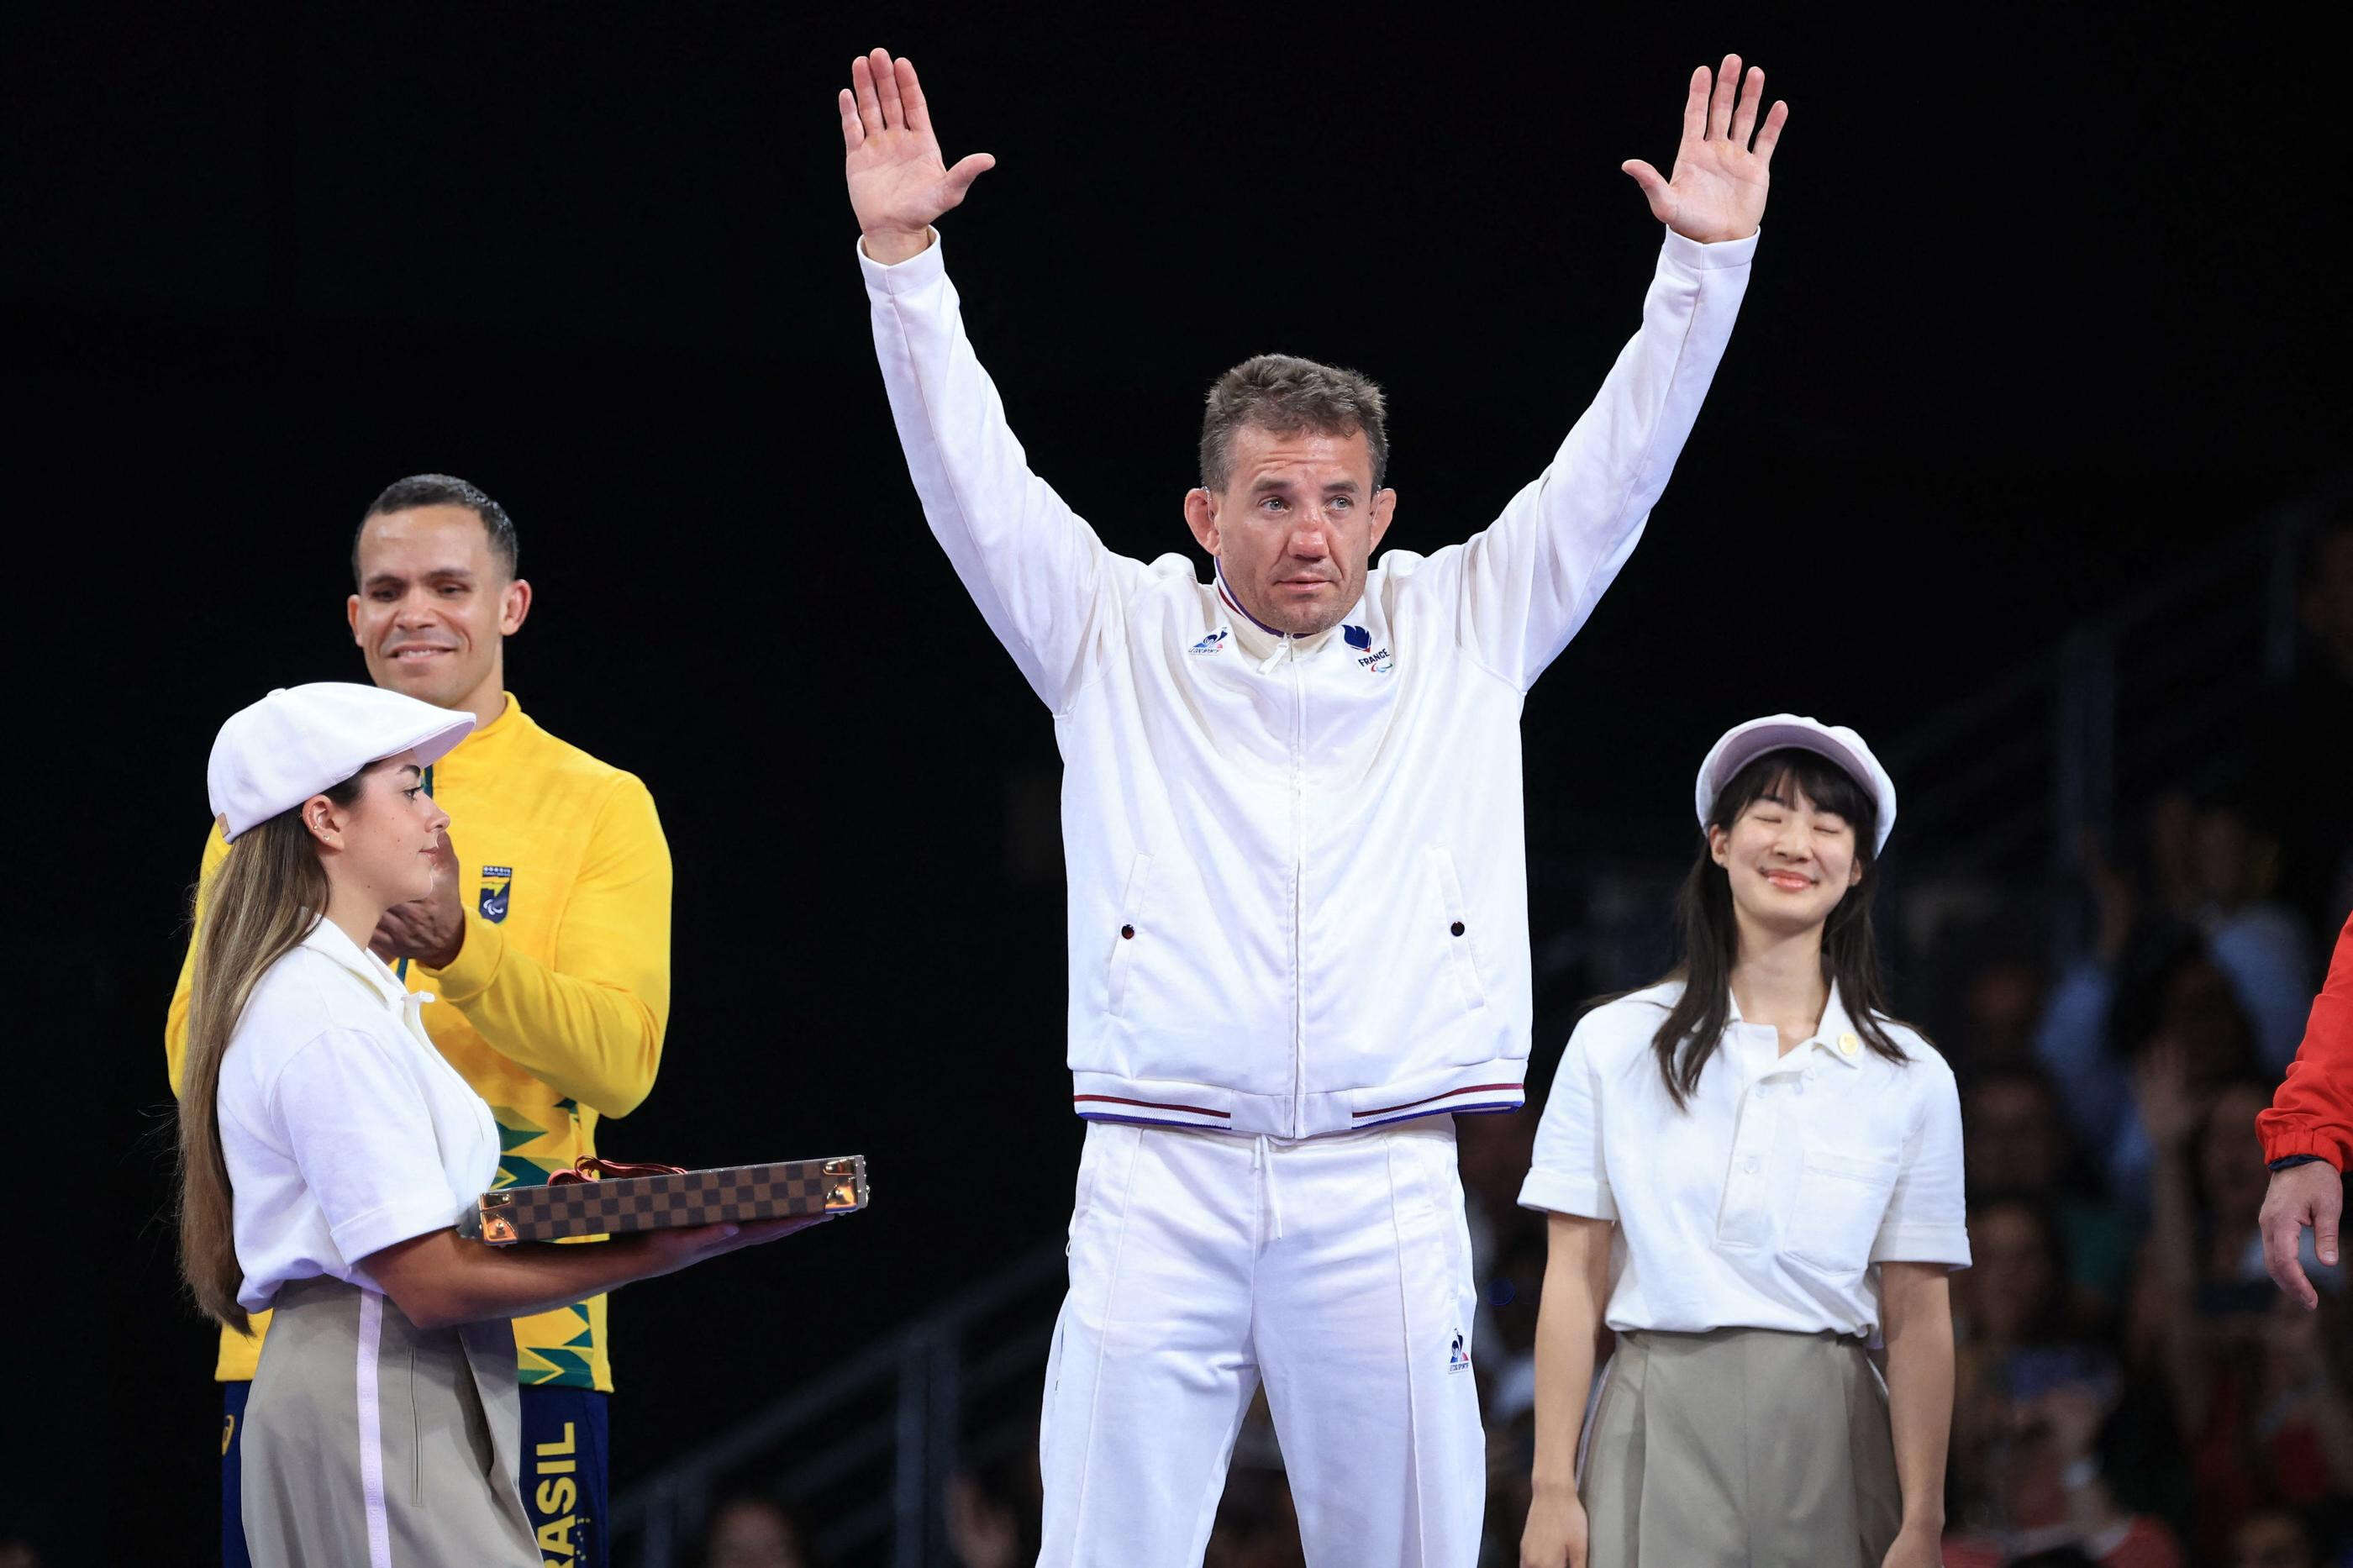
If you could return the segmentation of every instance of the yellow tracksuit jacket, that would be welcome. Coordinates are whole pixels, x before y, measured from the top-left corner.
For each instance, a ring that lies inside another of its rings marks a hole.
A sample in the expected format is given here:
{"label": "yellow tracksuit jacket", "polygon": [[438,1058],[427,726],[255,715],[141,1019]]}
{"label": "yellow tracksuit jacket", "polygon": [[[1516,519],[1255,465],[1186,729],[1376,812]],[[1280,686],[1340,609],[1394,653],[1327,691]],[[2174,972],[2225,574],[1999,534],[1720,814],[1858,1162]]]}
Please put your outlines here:
{"label": "yellow tracksuit jacket", "polygon": [[[594,1150],[596,1121],[633,1110],[650,1091],[660,1057],[670,1004],[670,858],[650,795],[639,780],[547,733],[508,694],[503,710],[427,771],[431,793],[449,816],[468,929],[460,952],[445,971],[402,964],[408,987],[438,996],[422,1016],[433,1042],[493,1110],[503,1146],[498,1185],[533,1184]],[[606,1298],[599,1296],[579,1305],[515,1321],[522,1383],[612,1388],[606,1339]],[[179,1088],[193,963],[193,944],[172,998],[165,1031],[167,1067],[175,1094]],[[216,1377],[233,1382],[252,1377],[268,1318],[260,1314],[252,1339],[224,1331]],[[203,853],[196,901],[200,916],[209,875],[229,852],[215,828]]]}

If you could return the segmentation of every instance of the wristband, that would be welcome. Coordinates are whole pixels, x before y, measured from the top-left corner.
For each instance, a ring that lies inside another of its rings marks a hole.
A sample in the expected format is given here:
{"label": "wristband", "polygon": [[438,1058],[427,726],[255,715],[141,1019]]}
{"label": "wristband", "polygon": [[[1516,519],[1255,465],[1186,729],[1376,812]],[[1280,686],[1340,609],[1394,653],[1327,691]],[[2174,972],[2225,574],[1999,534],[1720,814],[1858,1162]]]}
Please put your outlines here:
{"label": "wristband", "polygon": [[2322,1156],[2309,1153],[2303,1153],[2285,1156],[2267,1163],[2267,1168],[2273,1173],[2311,1163],[2325,1163]]}

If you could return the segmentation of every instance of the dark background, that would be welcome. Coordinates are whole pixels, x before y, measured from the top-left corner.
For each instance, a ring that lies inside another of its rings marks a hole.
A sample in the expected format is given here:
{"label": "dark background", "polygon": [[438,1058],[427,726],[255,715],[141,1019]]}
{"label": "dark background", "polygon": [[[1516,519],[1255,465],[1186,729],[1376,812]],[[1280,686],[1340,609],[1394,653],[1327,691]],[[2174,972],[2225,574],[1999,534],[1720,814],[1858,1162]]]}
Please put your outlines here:
{"label": "dark background", "polygon": [[349,533],[371,496],[402,473],[444,469],[481,483],[516,517],[536,608],[509,653],[509,683],[543,725],[648,780],[676,858],[675,1012],[654,1099],[603,1138],[611,1153],[699,1163],[861,1149],[881,1195],[860,1220],[617,1298],[615,1468],[622,1481],[1058,1228],[1078,1134],[1063,1106],[1060,880],[1027,845],[1056,763],[1050,728],[926,536],[872,366],[831,98],[854,52],[880,42],[919,62],[947,150],[1000,159],[943,230],[976,342],[1039,468],[1124,552],[1187,548],[1179,514],[1205,384],[1242,356],[1274,348],[1360,365],[1391,390],[1399,545],[1427,551],[1479,527],[1540,467],[1631,329],[1659,237],[1620,161],[1670,163],[1687,71],[1737,47],[1794,106],[1744,320],[1679,472],[1630,567],[1527,709],[1531,837],[1541,847],[1611,840],[1681,854],[1691,768],[1725,724],[1783,708],[1892,734],[2045,648],[2063,626],[2291,497],[2345,452],[2341,130],[2322,125],[2327,58],[2261,12],[1861,7],[1799,21],[1712,6],[1583,8],[1536,25],[1475,8],[999,16],[975,7],[569,7],[185,15],[11,10],[0,374],[8,404],[10,602],[30,711],[15,733],[15,1105],[6,1137],[32,1226],[10,1271],[0,1518],[59,1563],[206,1561],[214,1536],[212,1333],[174,1296],[161,1026],[206,816],[200,768],[219,720],[275,684],[364,677],[343,625]]}

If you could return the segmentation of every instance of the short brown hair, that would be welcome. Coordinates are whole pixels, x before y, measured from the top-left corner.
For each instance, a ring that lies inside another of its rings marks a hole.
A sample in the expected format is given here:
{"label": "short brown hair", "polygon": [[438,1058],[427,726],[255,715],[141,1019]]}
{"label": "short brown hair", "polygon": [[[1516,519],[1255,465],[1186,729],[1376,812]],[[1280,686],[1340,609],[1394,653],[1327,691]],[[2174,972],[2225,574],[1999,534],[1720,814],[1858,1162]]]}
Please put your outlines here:
{"label": "short brown hair", "polygon": [[1230,476],[1230,442],[1235,430],[1250,425],[1282,436],[1307,431],[1334,436],[1364,435],[1371,455],[1373,488],[1383,485],[1388,453],[1384,395],[1377,383],[1355,371],[1283,354],[1261,354],[1222,374],[1208,391],[1199,448],[1201,481],[1207,489],[1221,492]]}
{"label": "short brown hair", "polygon": [[448,505],[473,510],[484,524],[492,553],[513,581],[519,574],[519,542],[514,523],[501,506],[474,484],[454,476],[429,473],[408,476],[391,484],[371,503],[353,538],[352,558],[354,584],[360,583],[360,541],[367,522],[376,517],[421,507]]}

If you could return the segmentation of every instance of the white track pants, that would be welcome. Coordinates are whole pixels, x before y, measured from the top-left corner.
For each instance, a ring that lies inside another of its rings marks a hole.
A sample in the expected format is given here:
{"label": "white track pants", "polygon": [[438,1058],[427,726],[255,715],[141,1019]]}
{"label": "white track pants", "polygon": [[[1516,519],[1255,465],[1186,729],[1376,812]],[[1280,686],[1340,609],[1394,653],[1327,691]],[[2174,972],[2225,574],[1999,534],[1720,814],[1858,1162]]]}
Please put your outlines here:
{"label": "white track pants", "polygon": [[1045,1522],[1039,1568],[1195,1568],[1201,1563],[1241,1419],[1262,1379],[1280,1440],[1310,1568],[1467,1568],[1476,1560],[1485,1490],[1483,1440],[1470,1361],[1473,1292],[1451,1118],[1441,1116],[1385,1129],[1295,1141],[1100,1122],[1088,1128],[1071,1233],[1070,1288],[1054,1335],[1040,1428]]}

